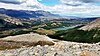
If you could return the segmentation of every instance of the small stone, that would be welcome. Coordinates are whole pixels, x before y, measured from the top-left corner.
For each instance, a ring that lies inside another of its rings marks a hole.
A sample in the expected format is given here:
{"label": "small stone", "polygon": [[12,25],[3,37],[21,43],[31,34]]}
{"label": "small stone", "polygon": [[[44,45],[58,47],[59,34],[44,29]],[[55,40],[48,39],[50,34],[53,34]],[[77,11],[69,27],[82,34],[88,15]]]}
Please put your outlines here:
{"label": "small stone", "polygon": [[5,56],[17,56],[11,53],[5,53]]}
{"label": "small stone", "polygon": [[48,47],[50,45],[46,45],[43,47]]}
{"label": "small stone", "polygon": [[20,51],[20,55],[22,55],[29,52],[27,51],[29,50],[25,50],[21,52]]}
{"label": "small stone", "polygon": [[55,53],[47,53],[46,56],[55,56]]}
{"label": "small stone", "polygon": [[79,45],[75,45],[71,48],[75,49],[81,47]]}
{"label": "small stone", "polygon": [[77,55],[78,55],[82,52],[75,52],[72,54]]}
{"label": "small stone", "polygon": [[90,50],[88,48],[84,48],[84,50]]}
{"label": "small stone", "polygon": [[42,47],[39,45],[37,45],[37,47]]}
{"label": "small stone", "polygon": [[31,55],[35,53],[31,52],[29,52],[30,55],[31,53]]}
{"label": "small stone", "polygon": [[52,51],[56,49],[52,48],[51,48]]}
{"label": "small stone", "polygon": [[40,54],[36,53],[34,54],[38,56]]}

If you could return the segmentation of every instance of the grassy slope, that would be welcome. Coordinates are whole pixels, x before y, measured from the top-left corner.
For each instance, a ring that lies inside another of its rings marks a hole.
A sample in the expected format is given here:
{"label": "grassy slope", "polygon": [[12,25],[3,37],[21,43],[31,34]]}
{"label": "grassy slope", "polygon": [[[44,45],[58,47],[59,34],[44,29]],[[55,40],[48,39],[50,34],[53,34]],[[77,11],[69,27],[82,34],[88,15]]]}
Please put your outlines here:
{"label": "grassy slope", "polygon": [[91,43],[96,42],[100,42],[100,30],[96,30],[86,31],[74,29],[70,29],[72,30],[63,31],[59,31],[54,34],[55,35],[49,35],[49,37],[53,38],[62,39],[68,41],[82,42],[84,42],[88,43],[86,42]]}
{"label": "grassy slope", "polygon": [[75,30],[68,32],[64,35],[63,39],[70,41],[83,42],[99,42],[100,40],[100,31],[98,30],[85,31],[81,30]]}
{"label": "grassy slope", "polygon": [[20,30],[15,29],[17,30],[13,30],[1,31],[0,34],[0,38],[7,37],[5,36],[10,36],[17,35],[24,34],[32,32],[32,29],[18,29]]}

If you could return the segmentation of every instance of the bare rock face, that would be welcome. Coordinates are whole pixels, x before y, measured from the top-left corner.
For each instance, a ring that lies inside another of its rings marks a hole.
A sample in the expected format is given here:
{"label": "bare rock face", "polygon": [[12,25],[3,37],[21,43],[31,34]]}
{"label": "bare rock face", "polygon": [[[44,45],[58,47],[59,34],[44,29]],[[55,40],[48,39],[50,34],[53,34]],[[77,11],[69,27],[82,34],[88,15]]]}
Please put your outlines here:
{"label": "bare rock face", "polygon": [[[31,33],[29,34],[25,34],[14,36],[9,36],[1,39],[4,40],[8,40],[19,41],[32,42],[37,42],[42,43],[41,42],[42,41],[46,42],[44,41],[53,42],[51,41],[53,40],[48,37],[44,35],[40,35],[35,33]],[[40,41],[40,42],[39,42],[39,41]]]}
{"label": "bare rock face", "polygon": [[80,28],[80,30],[89,30],[87,31],[94,29],[100,29],[100,18],[96,19],[96,20],[91,22],[87,25]]}
{"label": "bare rock face", "polygon": [[24,42],[29,43],[33,43],[35,45],[41,45],[42,46],[46,45],[50,45],[50,46],[55,44],[53,40],[54,39],[49,38],[48,36],[36,34],[37,33],[31,33],[29,34],[25,34],[13,36],[9,36],[1,39],[0,40],[13,41],[22,42],[20,43]]}

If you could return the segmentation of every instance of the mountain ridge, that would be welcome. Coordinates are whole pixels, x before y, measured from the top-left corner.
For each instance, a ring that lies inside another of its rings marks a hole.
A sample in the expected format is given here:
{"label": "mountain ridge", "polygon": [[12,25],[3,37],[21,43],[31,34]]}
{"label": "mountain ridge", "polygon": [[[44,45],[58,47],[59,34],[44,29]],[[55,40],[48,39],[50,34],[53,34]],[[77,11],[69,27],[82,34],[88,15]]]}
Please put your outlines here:
{"label": "mountain ridge", "polygon": [[80,30],[89,30],[87,31],[91,30],[95,29],[93,30],[100,29],[100,18],[97,18],[97,19],[91,22],[85,26],[81,27]]}
{"label": "mountain ridge", "polygon": [[36,18],[59,18],[61,16],[54,14],[53,14],[49,12],[41,10],[35,11],[21,10],[16,10],[8,9],[0,8],[0,14],[5,14],[9,16],[21,19],[25,19]]}

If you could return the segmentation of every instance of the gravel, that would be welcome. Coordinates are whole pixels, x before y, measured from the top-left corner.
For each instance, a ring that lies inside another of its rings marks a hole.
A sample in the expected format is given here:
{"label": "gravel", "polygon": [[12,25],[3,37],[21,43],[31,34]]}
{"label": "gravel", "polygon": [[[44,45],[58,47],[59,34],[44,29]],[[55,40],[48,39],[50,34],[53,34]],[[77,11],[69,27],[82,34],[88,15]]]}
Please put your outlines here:
{"label": "gravel", "polygon": [[100,43],[91,44],[85,43],[79,43],[73,42],[63,41],[59,41],[54,43],[56,44],[52,46],[46,45],[42,46],[38,45],[34,47],[34,46],[26,48],[22,48],[10,50],[6,50],[0,51],[0,56],[100,56]]}

